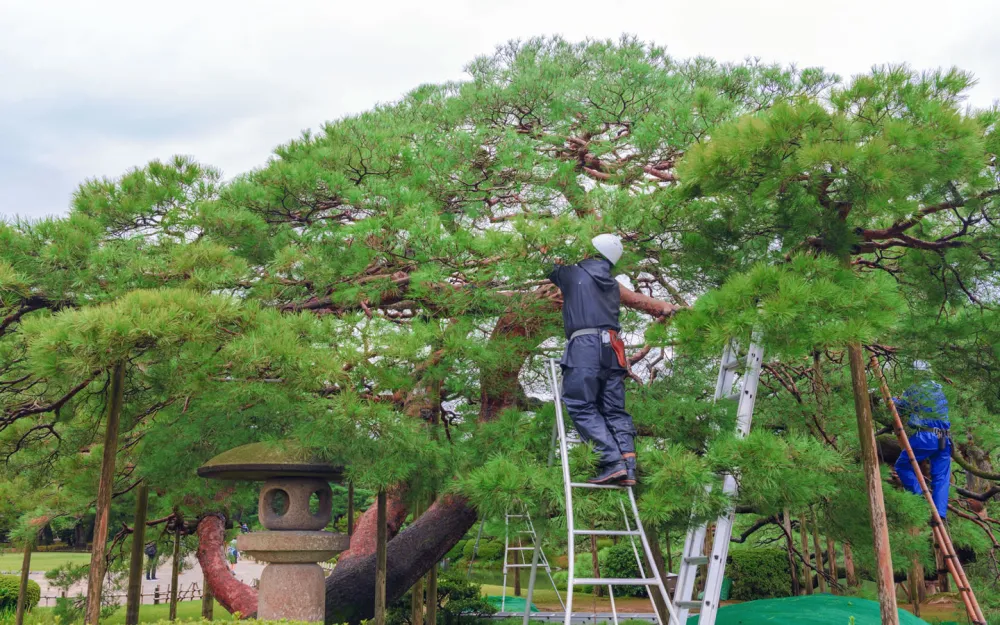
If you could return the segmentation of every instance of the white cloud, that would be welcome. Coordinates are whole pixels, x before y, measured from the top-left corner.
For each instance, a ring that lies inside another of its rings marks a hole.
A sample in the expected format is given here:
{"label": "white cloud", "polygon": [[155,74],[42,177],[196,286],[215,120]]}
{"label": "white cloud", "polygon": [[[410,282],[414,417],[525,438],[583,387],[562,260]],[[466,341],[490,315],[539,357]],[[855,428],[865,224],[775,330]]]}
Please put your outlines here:
{"label": "white cloud", "polygon": [[716,1],[688,2],[661,0],[460,1],[344,3],[333,0],[295,0],[283,3],[252,0],[177,0],[169,3],[36,1],[8,0],[0,5],[0,164],[0,214],[44,215],[64,212],[74,186],[85,177],[117,175],[129,167],[176,153],[190,154],[233,175],[265,162],[270,150],[308,127],[394,99],[421,83],[461,79],[465,63],[509,39],[559,33],[571,39],[616,37],[625,31],[664,45],[677,57],[705,55],[731,61],[750,56],[804,66],[820,65],[847,76],[867,70],[873,64],[904,61],[919,69],[956,65],[974,72],[982,81],[972,94],[972,103],[984,107],[1000,95],[1000,38],[993,36],[1000,19],[1000,3],[978,0],[959,2],[844,0],[835,4],[801,0]]}

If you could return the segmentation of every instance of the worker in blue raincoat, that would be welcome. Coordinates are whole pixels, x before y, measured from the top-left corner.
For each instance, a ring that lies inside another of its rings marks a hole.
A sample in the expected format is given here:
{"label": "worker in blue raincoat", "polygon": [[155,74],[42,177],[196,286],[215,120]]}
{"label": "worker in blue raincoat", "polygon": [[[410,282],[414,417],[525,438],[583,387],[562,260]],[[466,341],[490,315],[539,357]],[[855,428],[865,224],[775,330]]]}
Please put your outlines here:
{"label": "worker in blue raincoat", "polygon": [[[930,461],[930,486],[935,505],[941,518],[946,519],[950,484],[952,442],[950,436],[949,404],[940,384],[932,379],[929,365],[923,361],[915,361],[914,366],[919,380],[909,387],[900,398],[892,398],[901,417],[905,419],[912,432],[909,436],[910,445],[918,462]],[[895,463],[895,470],[905,488],[914,494],[923,494],[920,485],[907,454],[902,453]]]}
{"label": "worker in blue raincoat", "polygon": [[631,415],[626,411],[624,380],[627,373],[624,344],[619,336],[620,289],[611,271],[624,252],[620,239],[615,235],[603,234],[593,238],[592,243],[600,256],[585,259],[574,265],[556,264],[548,278],[562,291],[563,301],[562,313],[567,344],[561,363],[563,375],[563,400],[576,429],[584,441],[590,442],[600,455],[600,466],[597,475],[587,481],[597,484],[611,484],[634,485],[636,478],[635,431]]}

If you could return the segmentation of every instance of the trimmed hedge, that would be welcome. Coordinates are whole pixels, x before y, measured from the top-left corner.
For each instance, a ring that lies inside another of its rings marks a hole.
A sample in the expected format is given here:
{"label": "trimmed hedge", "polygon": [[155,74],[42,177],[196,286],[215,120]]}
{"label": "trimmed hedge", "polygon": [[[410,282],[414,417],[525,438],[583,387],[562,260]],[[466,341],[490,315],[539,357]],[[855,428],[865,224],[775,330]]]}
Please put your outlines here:
{"label": "trimmed hedge", "polygon": [[[16,609],[20,583],[20,577],[11,575],[0,575],[0,612],[4,612]],[[29,610],[37,606],[41,596],[40,587],[36,582],[29,580],[27,590],[27,607]]]}
{"label": "trimmed hedge", "polygon": [[731,598],[735,600],[748,601],[789,596],[791,579],[789,570],[787,552],[781,549],[759,548],[750,548],[731,552],[727,575],[733,582]]}
{"label": "trimmed hedge", "polygon": [[[637,564],[631,542],[623,540],[616,544],[599,551],[600,559],[601,576],[608,578],[642,578]],[[621,586],[615,588],[615,594],[619,596],[642,597],[648,596],[647,587],[637,586]]]}
{"label": "trimmed hedge", "polygon": [[[503,543],[492,539],[488,540],[484,539],[480,541],[476,557],[476,561],[494,561],[503,558]],[[468,540],[463,549],[463,555],[466,560],[471,559],[475,548],[476,540]]]}

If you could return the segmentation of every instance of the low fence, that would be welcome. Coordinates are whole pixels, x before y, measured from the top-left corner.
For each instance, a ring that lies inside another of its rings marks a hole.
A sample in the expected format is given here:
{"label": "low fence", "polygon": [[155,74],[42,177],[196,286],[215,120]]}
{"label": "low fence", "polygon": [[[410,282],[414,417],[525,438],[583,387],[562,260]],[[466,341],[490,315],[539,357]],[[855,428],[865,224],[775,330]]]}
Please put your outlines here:
{"label": "low fence", "polygon": [[[171,585],[167,584],[165,587],[155,586],[151,592],[140,593],[141,603],[146,604],[152,604],[169,603],[170,599]],[[204,593],[198,582],[193,582],[185,588],[182,583],[178,589],[178,601],[190,601],[202,599]],[[117,604],[124,605],[126,601],[127,593],[123,592],[104,592],[103,596]],[[40,599],[39,605],[43,607],[54,606],[60,597],[66,597],[65,592],[58,595],[43,595]],[[253,580],[251,585],[256,587],[258,580]]]}

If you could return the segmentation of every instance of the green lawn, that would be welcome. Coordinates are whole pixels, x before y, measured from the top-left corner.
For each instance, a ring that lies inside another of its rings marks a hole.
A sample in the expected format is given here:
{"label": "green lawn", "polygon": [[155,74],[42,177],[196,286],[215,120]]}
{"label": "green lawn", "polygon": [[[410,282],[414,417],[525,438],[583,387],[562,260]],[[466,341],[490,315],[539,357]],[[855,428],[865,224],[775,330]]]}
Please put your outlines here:
{"label": "green lawn", "polygon": [[[140,610],[140,621],[149,623],[161,621],[167,621],[169,614],[169,607],[166,603],[156,605],[141,605]],[[201,615],[201,600],[178,602],[178,620],[199,620]],[[47,608],[35,608],[25,620],[26,625],[53,625],[55,620],[52,614],[52,607]],[[101,625],[122,625],[125,621],[125,610],[123,605],[111,618],[101,621]],[[229,621],[234,620],[232,616],[216,603],[213,614],[213,621]]]}
{"label": "green lawn", "polygon": [[[90,553],[66,552],[36,552],[32,554],[30,570],[35,571],[48,571],[66,563],[79,564],[87,564],[90,560]],[[23,559],[23,554],[13,553],[0,553],[0,571],[20,571]]]}

